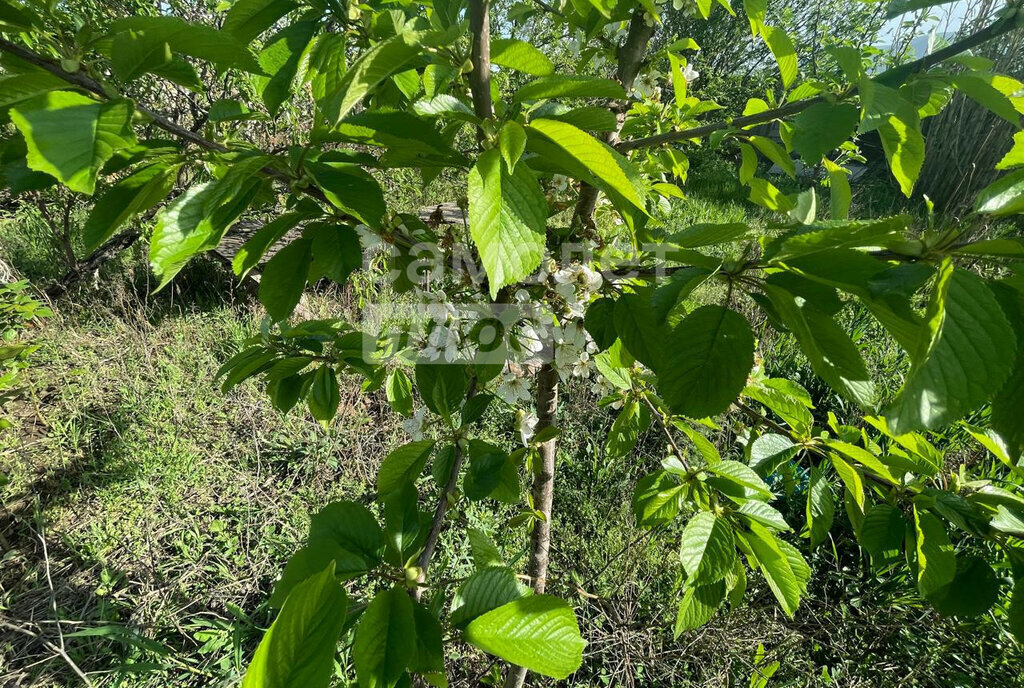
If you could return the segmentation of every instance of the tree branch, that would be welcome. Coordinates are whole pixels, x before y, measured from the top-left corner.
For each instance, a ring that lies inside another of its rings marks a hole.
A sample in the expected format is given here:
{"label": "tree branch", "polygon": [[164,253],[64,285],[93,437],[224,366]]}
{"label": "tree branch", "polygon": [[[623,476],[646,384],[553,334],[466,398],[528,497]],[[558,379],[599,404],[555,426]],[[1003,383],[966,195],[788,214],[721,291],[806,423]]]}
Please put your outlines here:
{"label": "tree branch", "polygon": [[[457,486],[458,477],[465,459],[465,456],[457,441],[454,445],[454,460],[446,483],[440,496],[434,512],[431,528],[424,544],[424,548],[419,557],[417,563],[420,570],[417,580],[417,584],[422,584],[426,579],[426,573],[430,563],[443,526],[449,503],[449,495],[453,494]],[[473,377],[470,382],[467,394],[467,399],[473,398],[476,391],[476,377]],[[422,585],[417,585],[412,594],[414,600],[419,601],[422,595],[423,589]]]}
{"label": "tree branch", "polygon": [[[641,148],[655,147],[674,142],[705,137],[720,130],[731,128],[743,128],[784,118],[799,113],[815,104],[826,101],[823,95],[789,103],[778,108],[747,116],[724,120],[693,128],[624,141],[616,145],[618,151],[624,153]],[[876,82],[888,85],[901,82],[911,75],[924,70],[1009,32],[1021,28],[1021,20],[1010,14],[973,34],[944,48],[905,65],[893,68],[874,78]],[[838,96],[838,100],[846,100],[858,92],[855,85]]]}
{"label": "tree branch", "polygon": [[[530,555],[527,572],[535,594],[543,594],[545,590],[550,551],[551,524],[557,438],[551,438],[539,446],[539,454],[534,463],[532,492],[534,509],[542,514],[544,518],[535,520],[531,537]],[[553,425],[557,409],[559,377],[552,363],[546,363],[540,369],[537,377],[536,402],[538,421],[536,428],[538,432]],[[528,671],[523,667],[511,666],[503,688],[522,688]]]}
{"label": "tree branch", "polygon": [[491,74],[490,61],[489,0],[470,0],[469,7],[470,28],[472,36],[472,46],[471,59],[473,68],[469,75],[470,84],[475,114],[482,120],[487,119],[493,116],[493,106],[491,96],[490,82]]}
{"label": "tree branch", "polygon": [[[616,77],[627,93],[631,90],[639,73],[647,46],[654,32],[654,26],[648,24],[645,18],[646,12],[641,6],[634,10],[624,42],[617,50],[617,65]],[[592,225],[599,189],[581,182],[579,197],[574,211],[573,222],[583,225]],[[626,117],[626,109],[622,108],[616,113],[617,121],[615,130],[605,133],[604,141],[614,147],[618,142],[620,133]]]}

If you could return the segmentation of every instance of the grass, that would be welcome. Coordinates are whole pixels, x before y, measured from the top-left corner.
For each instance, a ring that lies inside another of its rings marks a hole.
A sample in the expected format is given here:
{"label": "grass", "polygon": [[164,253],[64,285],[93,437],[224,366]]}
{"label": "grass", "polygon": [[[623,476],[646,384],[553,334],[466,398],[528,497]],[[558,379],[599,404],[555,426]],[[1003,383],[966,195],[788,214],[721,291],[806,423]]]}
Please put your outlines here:
{"label": "grass", "polygon": [[[0,610],[0,685],[77,686],[70,662],[87,672],[96,686],[234,686],[272,613],[264,604],[275,578],[304,535],[310,513],[333,499],[366,497],[381,458],[404,438],[400,422],[379,393],[361,396],[353,385],[343,390],[341,416],[325,429],[301,412],[282,418],[254,382],[222,394],[213,378],[218,368],[258,326],[262,313],[212,261],[196,260],[169,289],[153,296],[137,250],[106,270],[100,281],[57,303],[57,314],[39,334],[35,365],[27,374],[29,394],[7,410],[18,425],[0,436],[0,470],[10,481],[2,490]],[[573,600],[589,643],[585,667],[566,686],[706,686],[747,685],[760,644],[782,665],[769,686],[875,686],[1022,685],[1017,669],[1023,657],[988,619],[954,623],[922,609],[905,577],[877,577],[868,570],[841,515],[832,542],[814,553],[812,589],[794,620],[781,614],[763,581],[754,575],[742,606],[675,640],[671,632],[679,595],[678,524],[652,533],[636,531],[629,507],[635,480],[658,467],[664,449],[661,437],[651,429],[627,460],[606,460],[602,443],[613,418],[582,385],[568,385],[558,417],[562,434],[556,485],[551,592]],[[38,217],[28,212],[0,223],[0,241],[6,261],[39,282],[60,273],[58,255]],[[699,173],[706,179],[672,223],[747,221],[738,189],[714,174],[713,161]],[[794,346],[764,329],[760,350],[771,375],[791,377],[807,385],[824,411],[847,418],[853,413],[813,378]],[[515,509],[476,504],[465,509],[466,521],[492,535],[510,562],[523,561],[526,534],[505,526]],[[895,381],[902,362],[893,347],[878,346],[878,332],[862,326],[855,313],[846,325],[862,337],[870,364]],[[465,647],[455,646],[449,665],[453,686],[478,685],[488,677],[488,663]],[[457,578],[470,570],[468,542],[445,536],[435,566]],[[324,293],[309,296],[310,316],[336,313],[359,296]],[[510,447],[519,441],[507,419],[491,410],[481,434]],[[728,421],[715,439],[720,446],[738,453],[734,430]],[[803,506],[799,487],[783,506],[798,524]],[[53,650],[63,636],[68,662]]]}

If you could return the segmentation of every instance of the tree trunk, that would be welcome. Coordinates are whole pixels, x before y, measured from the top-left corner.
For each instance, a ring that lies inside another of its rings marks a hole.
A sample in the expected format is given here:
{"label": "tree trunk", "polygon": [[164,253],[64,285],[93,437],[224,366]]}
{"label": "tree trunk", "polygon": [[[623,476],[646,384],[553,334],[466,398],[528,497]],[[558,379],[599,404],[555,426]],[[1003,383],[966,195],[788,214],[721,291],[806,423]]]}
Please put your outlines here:
{"label": "tree trunk", "polygon": [[[646,11],[642,8],[637,8],[633,14],[626,39],[617,52],[618,65],[616,77],[627,93],[631,90],[639,72],[647,46],[653,34],[654,28],[646,23],[644,16]],[[599,189],[581,182],[580,193],[573,220],[585,226],[592,225]],[[618,143],[621,129],[624,123],[626,112],[625,108],[618,108],[616,129],[605,134],[604,141],[613,147]]]}
{"label": "tree trunk", "polygon": [[[543,514],[544,518],[535,521],[531,537],[531,548],[527,572],[535,594],[544,594],[546,587],[546,580],[549,561],[551,522],[557,439],[553,438],[540,445],[538,459],[534,464],[532,493],[534,509]],[[558,400],[558,374],[552,363],[542,365],[537,378],[536,401],[538,420],[536,428],[538,432],[554,424]],[[505,688],[522,688],[528,671],[524,667],[511,666],[504,684]]]}

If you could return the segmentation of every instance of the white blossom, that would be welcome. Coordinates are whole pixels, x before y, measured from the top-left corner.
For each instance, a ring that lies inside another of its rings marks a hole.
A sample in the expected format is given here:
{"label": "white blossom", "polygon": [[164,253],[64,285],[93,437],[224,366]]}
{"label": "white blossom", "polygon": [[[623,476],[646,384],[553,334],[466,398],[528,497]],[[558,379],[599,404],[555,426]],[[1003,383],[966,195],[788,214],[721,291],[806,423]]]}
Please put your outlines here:
{"label": "white blossom", "polygon": [[514,405],[521,402],[527,402],[531,398],[528,380],[524,377],[518,377],[513,373],[508,371],[502,374],[501,379],[496,391],[497,395],[508,404]]}
{"label": "white blossom", "polygon": [[682,70],[682,74],[687,83],[691,83],[697,80],[700,74],[692,65],[688,63]]}
{"label": "white blossom", "polygon": [[536,427],[539,421],[538,416],[532,412],[528,412],[519,411],[519,430],[524,446],[528,446],[530,439],[534,436]]}
{"label": "white blossom", "polygon": [[423,440],[423,427],[425,412],[425,408],[420,408],[414,413],[412,417],[408,418],[403,421],[403,428],[405,432],[411,436],[414,441]]}

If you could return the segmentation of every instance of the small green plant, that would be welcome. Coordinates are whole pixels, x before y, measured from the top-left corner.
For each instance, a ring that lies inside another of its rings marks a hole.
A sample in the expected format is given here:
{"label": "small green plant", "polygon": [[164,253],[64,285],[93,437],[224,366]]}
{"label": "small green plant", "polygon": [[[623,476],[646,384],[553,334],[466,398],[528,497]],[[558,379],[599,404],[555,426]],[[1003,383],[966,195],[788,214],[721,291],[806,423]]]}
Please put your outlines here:
{"label": "small green plant", "polygon": [[[11,401],[20,397],[23,390],[18,384],[21,372],[30,365],[29,357],[39,346],[25,341],[25,330],[38,319],[52,316],[52,311],[33,294],[30,283],[26,280],[0,285],[0,411]],[[12,422],[6,418],[0,418],[0,431],[9,428]]]}

